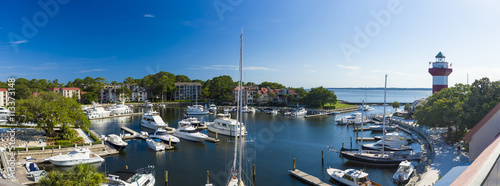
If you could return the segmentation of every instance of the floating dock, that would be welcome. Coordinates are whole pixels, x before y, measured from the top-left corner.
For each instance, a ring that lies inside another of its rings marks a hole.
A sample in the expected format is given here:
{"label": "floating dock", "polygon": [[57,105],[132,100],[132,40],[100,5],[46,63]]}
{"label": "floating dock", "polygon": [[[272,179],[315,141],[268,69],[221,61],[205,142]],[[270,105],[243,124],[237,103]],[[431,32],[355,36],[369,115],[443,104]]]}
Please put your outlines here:
{"label": "floating dock", "polygon": [[297,169],[293,170],[289,170],[290,174],[295,177],[300,179],[305,182],[312,185],[325,186],[330,186],[330,184],[324,182],[318,178],[308,174],[304,172],[299,170],[300,169]]}
{"label": "floating dock", "polygon": [[357,105],[356,107],[353,107],[341,109],[336,109],[332,111],[333,110],[326,110],[322,111],[325,113],[318,114],[306,115],[305,118],[316,117],[320,116],[324,116],[331,115],[336,112],[341,113],[352,112],[357,110],[358,109]]}
{"label": "floating dock", "polygon": [[[127,127],[123,126],[122,125],[121,129],[128,132],[132,134],[133,135],[123,135],[123,137],[122,137],[124,140],[129,139],[134,139],[138,138],[144,140],[145,140],[149,137],[145,135],[143,135]],[[170,145],[167,143],[161,143],[165,146],[165,150],[171,150],[175,148],[174,145]],[[170,135],[170,130],[169,133]],[[173,134],[173,131],[172,132]]]}
{"label": "floating dock", "polygon": [[89,120],[103,119],[112,118],[120,117],[129,116],[143,115],[143,113],[141,112],[137,113],[132,113],[128,114],[116,115],[104,117],[96,118],[89,118]]}

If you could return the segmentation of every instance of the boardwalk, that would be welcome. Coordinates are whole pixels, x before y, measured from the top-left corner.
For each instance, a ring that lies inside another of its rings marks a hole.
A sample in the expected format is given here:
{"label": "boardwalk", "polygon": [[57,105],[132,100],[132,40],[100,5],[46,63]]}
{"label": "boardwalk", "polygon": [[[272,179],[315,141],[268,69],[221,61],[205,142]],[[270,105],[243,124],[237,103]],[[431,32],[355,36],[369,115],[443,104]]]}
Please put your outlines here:
{"label": "boardwalk", "polygon": [[318,178],[308,174],[304,172],[299,170],[300,169],[297,169],[293,170],[289,170],[290,174],[297,178],[298,178],[305,182],[309,184],[321,186],[330,186],[330,184],[324,182]]}

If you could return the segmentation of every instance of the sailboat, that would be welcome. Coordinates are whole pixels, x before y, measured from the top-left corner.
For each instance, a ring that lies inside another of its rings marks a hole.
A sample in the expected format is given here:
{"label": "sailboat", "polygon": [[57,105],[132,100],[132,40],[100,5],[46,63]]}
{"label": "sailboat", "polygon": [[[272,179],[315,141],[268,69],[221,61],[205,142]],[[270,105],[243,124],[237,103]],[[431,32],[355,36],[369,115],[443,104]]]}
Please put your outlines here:
{"label": "sailboat", "polygon": [[[234,157],[233,164],[231,170],[231,176],[229,180],[228,181],[227,186],[244,186],[245,184],[242,179],[242,159],[243,151],[242,153],[243,148],[242,131],[242,127],[237,128],[240,130],[236,135],[235,138]],[[237,111],[236,120],[237,118],[239,124],[242,125],[242,89],[242,64],[243,42],[243,34],[241,34],[240,37],[241,46],[240,47],[240,56],[239,71],[238,94]],[[238,164],[238,169],[237,167]],[[237,171],[240,170],[239,172]]]}
{"label": "sailboat", "polygon": [[[400,162],[410,159],[405,155],[398,155],[391,153],[386,154],[383,147],[380,152],[367,152],[360,150],[359,152],[355,151],[350,151],[343,148],[340,152],[341,156],[344,157],[350,161],[366,164],[380,166],[396,166],[400,164]],[[384,101],[384,110],[386,110],[385,106],[386,100],[387,75],[385,75]],[[383,126],[385,129],[385,112],[384,115],[383,122]],[[382,144],[385,145],[385,138],[382,138]],[[385,137],[385,130],[383,130],[383,134]],[[417,159],[416,157],[411,159]],[[361,145],[362,143],[364,141],[361,141]],[[360,138],[363,139],[363,137]]]}

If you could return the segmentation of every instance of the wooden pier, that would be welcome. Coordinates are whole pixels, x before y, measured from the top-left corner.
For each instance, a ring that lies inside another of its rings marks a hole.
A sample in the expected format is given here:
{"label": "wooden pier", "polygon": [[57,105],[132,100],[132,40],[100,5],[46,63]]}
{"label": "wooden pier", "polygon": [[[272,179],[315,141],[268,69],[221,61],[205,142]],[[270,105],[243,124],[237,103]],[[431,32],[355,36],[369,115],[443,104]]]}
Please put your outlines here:
{"label": "wooden pier", "polygon": [[137,113],[132,113],[128,114],[116,115],[104,117],[96,118],[89,118],[89,120],[103,119],[112,118],[119,117],[130,116],[143,115],[143,113],[141,112]]}
{"label": "wooden pier", "polygon": [[324,182],[318,178],[308,174],[304,172],[299,170],[300,169],[297,169],[293,170],[289,170],[290,174],[295,177],[300,179],[305,182],[312,185],[325,186],[330,186],[330,184]]}

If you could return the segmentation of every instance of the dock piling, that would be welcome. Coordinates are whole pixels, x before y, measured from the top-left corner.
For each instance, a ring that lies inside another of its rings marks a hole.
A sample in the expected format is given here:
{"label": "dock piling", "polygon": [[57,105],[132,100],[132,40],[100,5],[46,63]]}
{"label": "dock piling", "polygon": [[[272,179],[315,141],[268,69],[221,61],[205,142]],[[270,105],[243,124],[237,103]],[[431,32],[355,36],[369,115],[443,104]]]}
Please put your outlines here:
{"label": "dock piling", "polygon": [[209,184],[209,170],[207,170],[207,184]]}
{"label": "dock piling", "polygon": [[171,146],[171,138],[169,138],[169,146]]}
{"label": "dock piling", "polygon": [[128,165],[125,165],[125,168],[128,169]]}
{"label": "dock piling", "polygon": [[352,135],[350,138],[350,147],[352,150]]}
{"label": "dock piling", "polygon": [[256,167],[254,163],[253,166],[253,182],[255,186],[255,182],[256,178],[255,180],[256,176]]}
{"label": "dock piling", "polygon": [[322,163],[322,167],[324,164],[324,150],[321,151]]}
{"label": "dock piling", "polygon": [[296,164],[296,160],[297,159],[293,158],[293,169],[291,170],[295,171]]}
{"label": "dock piling", "polygon": [[342,148],[344,148],[344,143],[342,143]]}
{"label": "dock piling", "polygon": [[218,140],[218,132],[216,132],[216,140]]}

